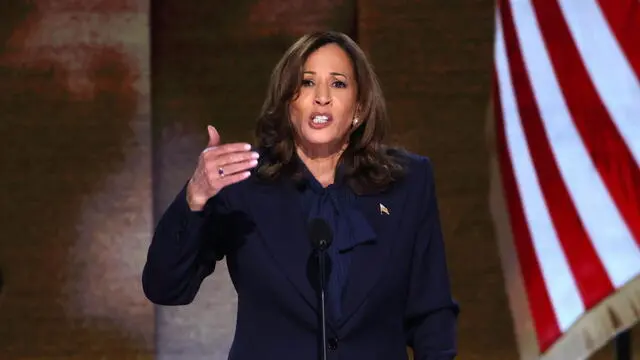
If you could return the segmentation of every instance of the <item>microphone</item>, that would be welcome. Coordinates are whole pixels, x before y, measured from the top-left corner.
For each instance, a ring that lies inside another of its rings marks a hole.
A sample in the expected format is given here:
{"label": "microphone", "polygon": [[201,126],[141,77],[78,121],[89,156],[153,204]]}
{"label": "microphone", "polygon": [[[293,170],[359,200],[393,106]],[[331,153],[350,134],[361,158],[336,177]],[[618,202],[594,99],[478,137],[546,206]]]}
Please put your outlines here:
{"label": "microphone", "polygon": [[314,250],[324,251],[330,246],[333,240],[333,236],[332,231],[326,221],[320,218],[313,218],[309,224],[308,233]]}
{"label": "microphone", "polygon": [[327,360],[327,343],[326,320],[325,289],[326,289],[326,251],[332,243],[333,239],[333,233],[326,221],[320,218],[314,218],[309,222],[308,233],[312,247],[316,253],[318,258],[318,262],[320,299],[320,305],[321,311],[320,315],[321,331],[320,335],[321,341],[321,360]]}

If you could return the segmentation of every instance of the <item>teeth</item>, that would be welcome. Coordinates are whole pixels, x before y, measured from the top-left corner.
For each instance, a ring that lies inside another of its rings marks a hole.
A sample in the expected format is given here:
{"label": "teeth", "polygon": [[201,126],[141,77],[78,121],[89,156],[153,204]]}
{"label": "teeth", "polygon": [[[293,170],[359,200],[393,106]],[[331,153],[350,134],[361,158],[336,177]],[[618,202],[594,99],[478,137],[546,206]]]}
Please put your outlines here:
{"label": "teeth", "polygon": [[328,117],[328,116],[323,115],[320,115],[316,116],[312,119],[313,123],[322,124],[327,122],[329,118]]}

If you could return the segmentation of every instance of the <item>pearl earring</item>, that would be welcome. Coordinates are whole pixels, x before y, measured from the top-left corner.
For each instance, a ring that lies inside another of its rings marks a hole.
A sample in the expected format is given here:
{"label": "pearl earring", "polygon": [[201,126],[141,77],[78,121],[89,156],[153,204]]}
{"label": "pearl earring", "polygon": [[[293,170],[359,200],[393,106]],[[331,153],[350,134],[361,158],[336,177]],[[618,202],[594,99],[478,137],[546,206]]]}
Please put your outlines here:
{"label": "pearl earring", "polygon": [[358,118],[354,118],[353,123],[354,126],[358,124],[359,120]]}

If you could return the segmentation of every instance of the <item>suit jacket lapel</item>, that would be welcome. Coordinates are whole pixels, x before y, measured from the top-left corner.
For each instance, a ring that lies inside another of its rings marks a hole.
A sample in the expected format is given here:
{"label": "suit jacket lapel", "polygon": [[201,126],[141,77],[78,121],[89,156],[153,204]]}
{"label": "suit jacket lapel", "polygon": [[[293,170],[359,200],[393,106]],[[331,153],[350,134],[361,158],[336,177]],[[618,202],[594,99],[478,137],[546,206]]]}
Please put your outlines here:
{"label": "suit jacket lapel", "polygon": [[[358,208],[365,217],[376,233],[376,242],[362,245],[353,250],[348,278],[348,284],[345,289],[343,308],[343,316],[339,325],[343,326],[358,309],[367,297],[369,293],[377,282],[385,268],[385,264],[393,246],[393,233],[399,223],[399,217],[390,210],[395,207],[389,196],[384,195],[380,196],[366,196],[357,198],[356,203]],[[384,213],[383,209],[387,209],[388,214]]]}
{"label": "suit jacket lapel", "polygon": [[[301,203],[296,190],[291,183],[284,182],[277,184],[264,184],[256,183],[258,191],[251,191],[252,198],[248,200],[261,239],[283,273],[309,306],[318,313],[318,297],[307,275],[309,260],[312,250],[305,226],[307,221],[302,215]],[[376,242],[360,245],[352,252],[347,285],[345,289],[343,307],[343,315],[337,326],[342,328],[362,304],[381,276],[394,243],[393,234],[400,222],[400,206],[388,195],[357,197],[355,206],[363,215],[376,233]],[[382,213],[381,204],[387,208],[389,214]],[[330,320],[329,327],[335,330],[335,326]]]}
{"label": "suit jacket lapel", "polygon": [[283,182],[276,184],[258,184],[258,191],[252,193],[252,198],[248,199],[260,236],[266,247],[284,274],[304,299],[313,309],[317,309],[316,294],[307,276],[307,266],[312,250],[305,226],[305,222],[301,213],[301,202],[292,184]]}

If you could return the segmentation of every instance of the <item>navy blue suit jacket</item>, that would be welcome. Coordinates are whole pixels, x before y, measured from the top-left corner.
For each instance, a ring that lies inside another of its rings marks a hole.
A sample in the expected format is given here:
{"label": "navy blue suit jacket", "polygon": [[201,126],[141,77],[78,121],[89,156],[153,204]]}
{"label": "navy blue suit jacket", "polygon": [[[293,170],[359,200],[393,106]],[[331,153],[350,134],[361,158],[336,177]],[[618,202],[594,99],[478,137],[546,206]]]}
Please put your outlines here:
{"label": "navy blue suit jacket", "polygon": [[[142,278],[145,294],[152,302],[162,305],[183,305],[192,302],[204,278],[213,272],[216,262],[226,256],[230,276],[239,297],[236,330],[229,358],[235,360],[275,359],[282,360],[318,359],[318,305],[317,294],[309,280],[308,267],[312,251],[295,186],[289,181],[266,183],[252,177],[224,189],[210,200],[202,212],[190,212],[184,187],[159,221],[149,251]],[[374,195],[358,196],[357,206],[377,234],[377,239],[353,252],[344,299],[342,320],[328,323],[328,356],[332,359],[394,360],[407,359],[406,345],[414,348],[415,360],[454,359],[456,351],[456,319],[458,308],[451,295],[432,170],[428,158],[407,154],[407,174],[387,191]],[[389,211],[381,211],[381,204]]]}

